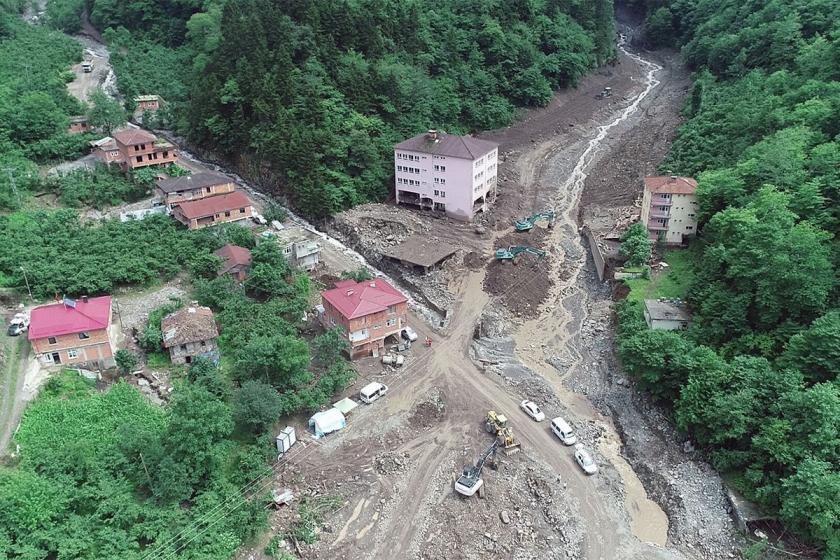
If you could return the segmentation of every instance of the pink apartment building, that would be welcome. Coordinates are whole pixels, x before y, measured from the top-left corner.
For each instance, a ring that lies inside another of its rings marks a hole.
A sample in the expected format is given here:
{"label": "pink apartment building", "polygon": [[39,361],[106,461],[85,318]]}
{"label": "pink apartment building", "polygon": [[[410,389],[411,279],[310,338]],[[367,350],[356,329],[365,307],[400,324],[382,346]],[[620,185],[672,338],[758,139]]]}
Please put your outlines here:
{"label": "pink apartment building", "polygon": [[451,135],[444,132],[431,130],[395,145],[394,153],[396,194],[397,204],[407,204],[426,209],[444,212],[455,219],[470,221],[476,213],[486,211],[489,203],[495,200],[497,192],[497,172],[498,144],[468,136]]}
{"label": "pink apartment building", "polygon": [[684,243],[684,238],[696,235],[697,221],[696,179],[677,176],[653,176],[644,178],[644,191],[641,212],[641,222],[646,225],[651,239],[655,239],[669,245],[679,245]]}

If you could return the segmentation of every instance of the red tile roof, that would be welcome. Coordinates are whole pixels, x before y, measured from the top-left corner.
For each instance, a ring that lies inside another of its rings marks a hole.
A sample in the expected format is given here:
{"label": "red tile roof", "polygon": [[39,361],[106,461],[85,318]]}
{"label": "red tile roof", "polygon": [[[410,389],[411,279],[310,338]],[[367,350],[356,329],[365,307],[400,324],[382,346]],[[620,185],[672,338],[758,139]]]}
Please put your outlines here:
{"label": "red tile roof", "polygon": [[183,215],[188,219],[194,219],[212,215],[226,211],[251,206],[251,202],[245,194],[236,190],[235,192],[213,196],[197,200],[180,203],[178,208]]}
{"label": "red tile roof", "polygon": [[251,264],[252,258],[251,252],[246,248],[230,244],[226,244],[221,248],[213,253],[223,259],[223,264],[221,274],[225,273],[235,266],[247,266]]}
{"label": "red tile roof", "polygon": [[644,178],[645,189],[653,193],[686,194],[694,194],[697,186],[697,181],[693,178],[678,176],[653,176]]}
{"label": "red tile roof", "polygon": [[75,300],[75,307],[59,303],[42,306],[32,309],[28,336],[29,341],[43,338],[103,329],[109,327],[111,316],[111,296],[102,296],[89,299],[86,303],[81,299]]}
{"label": "red tile roof", "polygon": [[157,139],[156,136],[147,131],[140,129],[124,129],[113,134],[113,138],[123,145],[134,145],[154,142]]}
{"label": "red tile roof", "polygon": [[334,307],[348,320],[384,311],[390,306],[406,302],[407,298],[382,278],[357,282],[350,280],[336,282],[336,288],[322,292],[322,299],[328,302]]}

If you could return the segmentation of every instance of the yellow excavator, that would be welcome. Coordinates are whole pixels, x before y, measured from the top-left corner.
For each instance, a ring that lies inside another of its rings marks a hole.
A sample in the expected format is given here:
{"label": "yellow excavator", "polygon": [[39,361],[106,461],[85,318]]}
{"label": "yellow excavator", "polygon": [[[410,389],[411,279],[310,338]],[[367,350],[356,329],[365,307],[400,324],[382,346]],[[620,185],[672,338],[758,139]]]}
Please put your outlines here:
{"label": "yellow excavator", "polygon": [[487,414],[485,421],[485,428],[488,433],[495,434],[498,444],[506,454],[516,453],[520,450],[521,444],[515,440],[512,429],[508,424],[508,419],[503,415],[491,410]]}

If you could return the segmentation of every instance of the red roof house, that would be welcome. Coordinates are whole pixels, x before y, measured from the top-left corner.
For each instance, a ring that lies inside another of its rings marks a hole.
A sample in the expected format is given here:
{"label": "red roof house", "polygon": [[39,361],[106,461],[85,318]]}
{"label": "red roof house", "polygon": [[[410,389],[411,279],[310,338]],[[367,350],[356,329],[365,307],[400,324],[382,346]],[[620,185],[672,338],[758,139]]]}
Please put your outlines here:
{"label": "red roof house", "polygon": [[230,274],[236,277],[240,281],[244,281],[249,271],[252,259],[251,252],[246,248],[230,244],[226,244],[221,248],[213,253],[223,260],[222,267],[218,274],[220,276],[226,274]]}
{"label": "red roof house", "polygon": [[347,279],[336,283],[334,288],[321,293],[324,310],[321,321],[326,328],[343,328],[351,346],[351,358],[379,353],[384,350],[384,341],[388,336],[397,335],[406,326],[407,297],[381,278],[359,282]]}
{"label": "red roof house", "polygon": [[202,199],[183,202],[173,209],[172,216],[190,229],[196,229],[220,223],[229,222],[250,218],[252,214],[251,200],[241,191],[235,191],[230,193],[207,197]]}
{"label": "red roof house", "polygon": [[101,367],[110,367],[114,366],[113,351],[108,331],[111,321],[111,296],[94,297],[75,300],[66,298],[60,303],[45,305],[32,310],[28,337],[36,354],[44,364],[95,364]]}

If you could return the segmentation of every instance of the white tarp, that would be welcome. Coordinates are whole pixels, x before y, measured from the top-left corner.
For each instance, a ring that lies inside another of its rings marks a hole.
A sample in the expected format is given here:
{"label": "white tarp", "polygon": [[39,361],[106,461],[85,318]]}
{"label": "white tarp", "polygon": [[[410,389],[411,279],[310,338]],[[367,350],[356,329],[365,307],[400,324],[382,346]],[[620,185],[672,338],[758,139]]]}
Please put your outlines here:
{"label": "white tarp", "polygon": [[336,408],[332,408],[315,414],[309,420],[309,426],[313,428],[315,433],[315,438],[320,438],[325,435],[343,428],[346,426],[346,420],[344,414]]}

